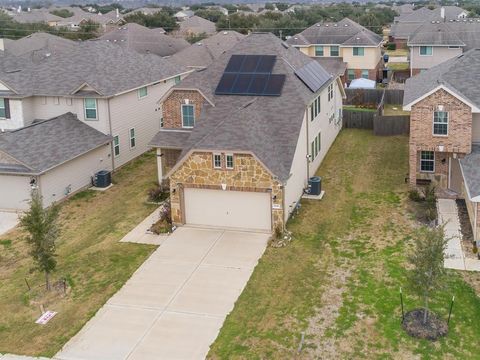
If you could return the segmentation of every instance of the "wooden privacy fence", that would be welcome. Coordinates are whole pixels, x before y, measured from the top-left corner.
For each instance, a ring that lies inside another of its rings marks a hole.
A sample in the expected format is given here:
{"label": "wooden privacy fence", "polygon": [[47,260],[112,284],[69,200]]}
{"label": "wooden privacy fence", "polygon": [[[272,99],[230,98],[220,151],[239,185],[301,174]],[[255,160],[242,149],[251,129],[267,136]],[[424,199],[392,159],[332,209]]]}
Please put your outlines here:
{"label": "wooden privacy fence", "polygon": [[373,129],[374,135],[383,136],[408,135],[409,133],[410,118],[408,115],[392,116],[386,116],[378,115],[376,112],[373,121]]}
{"label": "wooden privacy fence", "polygon": [[343,112],[343,126],[346,128],[370,129],[373,129],[373,123],[376,112],[370,111],[362,111],[346,109],[344,107]]}
{"label": "wooden privacy fence", "polygon": [[385,104],[401,105],[403,102],[404,90],[400,89],[353,89],[345,88],[346,96],[345,105],[373,104],[377,105],[381,103],[383,97]]}

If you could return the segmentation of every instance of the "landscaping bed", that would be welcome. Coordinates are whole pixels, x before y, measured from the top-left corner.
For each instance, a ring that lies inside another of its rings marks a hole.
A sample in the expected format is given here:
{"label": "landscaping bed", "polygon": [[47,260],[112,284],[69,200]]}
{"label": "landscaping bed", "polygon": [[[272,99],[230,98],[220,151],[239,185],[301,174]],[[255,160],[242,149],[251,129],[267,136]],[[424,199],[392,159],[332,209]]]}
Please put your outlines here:
{"label": "landscaping bed", "polygon": [[462,249],[463,247],[465,257],[470,258],[477,259],[477,255],[474,251],[474,240],[473,233],[469,216],[465,200],[463,199],[457,199],[456,202],[461,229],[462,241]]}

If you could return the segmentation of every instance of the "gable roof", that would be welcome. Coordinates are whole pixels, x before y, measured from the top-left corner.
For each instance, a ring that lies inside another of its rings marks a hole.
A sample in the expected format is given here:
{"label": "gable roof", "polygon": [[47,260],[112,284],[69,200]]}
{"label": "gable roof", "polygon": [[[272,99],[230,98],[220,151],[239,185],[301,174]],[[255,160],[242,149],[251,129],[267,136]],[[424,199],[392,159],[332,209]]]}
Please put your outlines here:
{"label": "gable roof", "polygon": [[[40,174],[110,142],[112,137],[104,134],[77,119],[77,116],[71,113],[67,113],[60,116],[47,120],[37,120],[32,125],[9,132],[0,133],[0,151],[4,152],[23,165],[23,172],[35,174]],[[18,166],[13,168],[8,164],[0,164],[0,172],[19,172]]]}
{"label": "gable roof", "polygon": [[184,68],[156,55],[144,54],[109,43],[97,41],[77,42],[66,51],[52,52],[48,49],[44,48],[32,51],[21,56],[15,56],[4,52],[0,54],[0,80],[19,95],[26,96],[72,96],[74,91],[84,84],[88,84],[99,92],[100,96],[111,96],[176,76],[187,71]]}
{"label": "gable roof", "polygon": [[403,106],[409,106],[417,101],[429,93],[440,87],[443,87],[477,108],[480,108],[480,88],[478,87],[476,74],[480,74],[480,49],[473,49],[427,70],[407,80],[405,86]]}
{"label": "gable roof", "polygon": [[74,41],[56,36],[48,33],[41,32],[37,32],[19,39],[5,43],[5,51],[16,56],[20,56],[25,54],[31,52],[43,49],[47,50],[52,53],[58,53],[64,51],[70,51],[75,45]]}
{"label": "gable roof", "polygon": [[50,13],[48,9],[41,8],[43,9],[32,9],[31,11],[11,12],[10,15],[14,21],[21,23],[26,23],[49,22],[62,22],[63,18]]}
{"label": "gable roof", "polygon": [[[254,33],[247,36],[231,49],[223,54],[206,69],[192,74],[175,88],[199,90],[214,104],[204,103],[202,113],[183,148],[181,158],[185,158],[190,152],[195,150],[226,151],[252,153],[275,175],[283,181],[288,179],[307,105],[313,100],[314,94],[295,74],[295,70],[315,61],[294,48],[287,45],[270,33]],[[285,75],[286,79],[280,96],[252,96],[216,95],[215,90],[231,55],[276,55],[276,60],[272,73]],[[332,76],[324,82],[322,89],[336,79]]]}
{"label": "gable roof", "polygon": [[179,23],[179,31],[182,33],[189,33],[202,34],[200,33],[212,34],[216,32],[216,27],[215,23],[201,17],[194,15],[184,20]]}
{"label": "gable roof", "polygon": [[287,40],[287,43],[294,46],[302,46],[314,44],[330,44],[352,46],[378,46],[382,41],[382,37],[348,18],[345,18],[336,23],[332,22],[328,22],[318,23],[293,36]]}
{"label": "gable roof", "polygon": [[156,29],[151,29],[135,23],[129,23],[109,32],[92,41],[103,41],[110,42],[123,47],[134,50],[140,53],[152,53],[163,57],[170,56],[187,47],[190,45],[186,40],[169,36],[162,33],[164,31],[159,31]]}
{"label": "gable roof", "polygon": [[236,45],[239,41],[246,36],[235,31],[224,31],[197,42],[185,48],[172,56],[171,60],[176,63],[189,67],[201,68],[209,65],[217,58],[226,51],[227,51]]}
{"label": "gable roof", "polygon": [[459,160],[463,177],[467,191],[468,196],[471,201],[480,202],[480,144],[473,144],[471,153],[466,155],[465,157]]}

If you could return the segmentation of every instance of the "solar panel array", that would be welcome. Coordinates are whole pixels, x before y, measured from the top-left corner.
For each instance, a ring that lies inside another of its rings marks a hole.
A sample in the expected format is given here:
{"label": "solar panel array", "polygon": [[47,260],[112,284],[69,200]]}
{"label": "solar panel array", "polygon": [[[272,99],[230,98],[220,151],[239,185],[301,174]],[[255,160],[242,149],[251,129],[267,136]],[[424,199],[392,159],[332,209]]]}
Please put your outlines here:
{"label": "solar panel array", "polygon": [[285,75],[279,74],[271,74],[276,60],[276,55],[232,55],[219,82],[215,91],[216,95],[240,95],[263,96],[280,96],[285,80]]}
{"label": "solar panel array", "polygon": [[305,84],[313,93],[317,92],[324,84],[330,80],[332,76],[320,65],[317,61],[313,60],[298,70],[295,71],[295,73]]}

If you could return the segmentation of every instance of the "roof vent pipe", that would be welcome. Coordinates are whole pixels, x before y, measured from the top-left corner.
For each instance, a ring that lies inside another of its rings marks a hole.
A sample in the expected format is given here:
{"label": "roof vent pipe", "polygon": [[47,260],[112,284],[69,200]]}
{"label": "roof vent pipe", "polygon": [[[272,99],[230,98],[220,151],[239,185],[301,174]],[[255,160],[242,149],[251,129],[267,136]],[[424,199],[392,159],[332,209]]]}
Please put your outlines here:
{"label": "roof vent pipe", "polygon": [[440,15],[443,20],[445,21],[445,8],[443,7],[441,7],[440,11]]}

